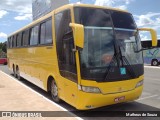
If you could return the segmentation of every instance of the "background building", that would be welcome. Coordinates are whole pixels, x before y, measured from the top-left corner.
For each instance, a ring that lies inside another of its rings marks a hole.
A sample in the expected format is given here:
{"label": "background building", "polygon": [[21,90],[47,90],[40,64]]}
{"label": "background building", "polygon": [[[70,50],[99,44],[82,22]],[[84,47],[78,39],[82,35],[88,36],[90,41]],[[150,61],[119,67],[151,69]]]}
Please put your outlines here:
{"label": "background building", "polygon": [[57,8],[66,4],[69,4],[69,0],[32,0],[32,8],[33,20],[35,20],[44,15]]}

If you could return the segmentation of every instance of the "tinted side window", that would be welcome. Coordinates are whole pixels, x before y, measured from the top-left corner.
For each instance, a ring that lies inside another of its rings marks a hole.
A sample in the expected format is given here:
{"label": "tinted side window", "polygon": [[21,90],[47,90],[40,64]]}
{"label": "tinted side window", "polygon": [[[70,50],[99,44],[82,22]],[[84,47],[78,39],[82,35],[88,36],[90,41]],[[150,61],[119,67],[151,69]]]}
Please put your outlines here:
{"label": "tinted side window", "polygon": [[10,48],[11,48],[11,36],[10,38],[9,36],[8,40],[7,44],[8,42],[7,47]]}
{"label": "tinted side window", "polygon": [[7,48],[10,48],[10,38],[8,38],[7,43]]}
{"label": "tinted side window", "polygon": [[59,13],[55,15],[55,19],[56,33],[56,40],[57,48],[59,63],[60,61],[64,63],[65,61],[64,49],[62,49],[63,47],[63,37],[65,33],[66,30],[65,29],[69,27],[69,22],[66,21],[70,21],[70,18],[68,18],[69,10],[65,11]]}
{"label": "tinted side window", "polygon": [[46,43],[49,44],[47,43],[52,43],[52,21],[50,20],[49,19],[46,23],[46,36],[45,43]]}
{"label": "tinted side window", "polygon": [[135,23],[131,14],[127,13],[119,12],[115,11],[111,11],[111,15],[113,22],[114,27],[117,28],[121,28],[132,29],[136,29],[136,27]]}
{"label": "tinted side window", "polygon": [[39,26],[35,26],[34,29],[34,45],[38,44],[39,38]]}
{"label": "tinted side window", "polygon": [[13,37],[13,46],[16,47],[17,43],[17,39],[15,38],[17,38],[15,34]]}
{"label": "tinted side window", "polygon": [[30,29],[30,45],[37,45],[38,43],[38,28],[40,27],[36,26]]}
{"label": "tinted side window", "polygon": [[111,27],[112,25],[112,23],[110,17],[109,11],[104,9],[87,8],[83,7],[76,7],[75,9],[74,7],[75,18],[75,22],[81,24],[83,24],[84,26],[88,26],[103,27]]}
{"label": "tinted side window", "polygon": [[40,44],[51,44],[52,42],[52,20],[51,19],[45,22],[40,25]]}
{"label": "tinted side window", "polygon": [[11,49],[13,46],[13,36],[11,36],[11,40],[10,45]]}
{"label": "tinted side window", "polygon": [[74,42],[72,30],[70,26],[69,27],[69,23],[71,23],[71,17],[70,10],[66,10],[64,11],[59,13],[55,15],[55,19],[56,33],[56,44],[58,60],[59,67],[61,76],[62,76],[69,79],[75,82],[77,82],[77,73],[76,69],[75,54],[73,51],[74,47]]}
{"label": "tinted side window", "polygon": [[27,30],[23,32],[22,35],[23,46],[28,46],[29,42],[29,30]]}
{"label": "tinted side window", "polygon": [[23,31],[22,34],[22,46],[25,46],[25,31]]}
{"label": "tinted side window", "polygon": [[22,33],[18,33],[20,34],[17,34],[17,47],[20,47],[21,46],[22,38]]}
{"label": "tinted side window", "polygon": [[11,36],[9,39],[9,48],[13,47],[12,46]]}
{"label": "tinted side window", "polygon": [[40,44],[45,44],[45,37],[46,25],[47,24],[43,23],[40,25]]}
{"label": "tinted side window", "polygon": [[34,39],[34,28],[31,28],[30,31],[30,45],[33,45]]}

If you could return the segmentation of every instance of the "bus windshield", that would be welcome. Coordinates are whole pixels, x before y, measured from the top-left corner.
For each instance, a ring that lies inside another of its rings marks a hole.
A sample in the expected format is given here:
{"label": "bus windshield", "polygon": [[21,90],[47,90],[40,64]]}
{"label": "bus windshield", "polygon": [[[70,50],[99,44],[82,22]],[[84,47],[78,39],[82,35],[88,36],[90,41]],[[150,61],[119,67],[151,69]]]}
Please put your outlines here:
{"label": "bus windshield", "polygon": [[140,37],[137,33],[136,26],[131,14],[125,12],[121,12],[113,10],[102,9],[92,8],[79,7],[75,7],[74,9],[75,13],[75,21],[76,23],[84,25],[85,36],[84,40],[84,47],[82,51],[80,51],[81,74],[82,79],[93,80],[95,80],[99,82],[115,81],[131,79],[132,78],[136,78],[143,74],[143,65],[142,52],[136,52],[141,49]]}

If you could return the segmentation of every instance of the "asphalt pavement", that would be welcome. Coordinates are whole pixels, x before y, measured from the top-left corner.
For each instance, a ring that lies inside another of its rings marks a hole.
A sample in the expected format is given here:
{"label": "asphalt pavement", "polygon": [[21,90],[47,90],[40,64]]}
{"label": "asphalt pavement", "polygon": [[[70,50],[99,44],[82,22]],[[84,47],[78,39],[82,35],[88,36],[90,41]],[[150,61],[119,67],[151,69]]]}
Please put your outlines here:
{"label": "asphalt pavement", "polygon": [[[144,89],[142,95],[138,100],[130,102],[114,105],[112,105],[95,109],[86,111],[77,111],[75,108],[64,102],[60,103],[59,105],[67,110],[72,112],[81,119],[81,118],[86,120],[97,119],[119,120],[122,120],[120,119],[127,120],[150,120],[159,120],[160,118],[160,117],[119,117],[106,117],[105,116],[105,115],[108,111],[114,111],[118,113],[119,111],[123,111],[127,112],[130,111],[134,112],[138,111],[145,112],[151,112],[156,114],[157,112],[160,113],[160,69],[159,65],[158,67],[145,66],[145,72],[144,85]],[[51,99],[50,95],[41,89],[36,86],[25,80],[22,80],[21,83],[27,86],[36,92],[40,94],[46,98],[47,99],[51,100]],[[0,70],[1,70],[9,75],[13,77],[11,71],[9,71],[7,66],[1,65],[0,66]],[[95,117],[97,113],[97,115],[99,114],[103,116],[103,117]],[[91,116],[89,117],[86,116]]]}

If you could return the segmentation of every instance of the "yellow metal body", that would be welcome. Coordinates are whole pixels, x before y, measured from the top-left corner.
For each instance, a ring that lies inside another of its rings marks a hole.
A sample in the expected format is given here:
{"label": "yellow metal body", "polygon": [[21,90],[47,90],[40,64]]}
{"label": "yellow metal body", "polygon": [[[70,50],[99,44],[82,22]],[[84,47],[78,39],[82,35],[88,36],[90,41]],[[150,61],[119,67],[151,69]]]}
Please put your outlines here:
{"label": "yellow metal body", "polygon": [[155,47],[157,46],[157,35],[156,31],[150,28],[138,28],[139,31],[149,31],[151,35],[152,42],[152,46]]}
{"label": "yellow metal body", "polygon": [[84,46],[84,26],[79,24],[71,23],[70,22],[70,27],[72,27],[74,36],[75,44],[77,46],[81,48],[85,47]]}
{"label": "yellow metal body", "polygon": [[[13,65],[14,67],[18,66],[20,71],[20,73],[27,75],[32,79],[29,80],[35,79],[38,81],[34,83],[36,85],[40,83],[42,83],[41,88],[47,91],[48,89],[47,87],[48,79],[51,75],[55,80],[56,82],[58,87],[59,97],[76,108],[82,110],[95,108],[107,105],[114,104],[121,102],[131,101],[136,99],[140,96],[142,92],[143,86],[137,87],[136,89],[136,85],[139,81],[143,80],[143,76],[138,77],[140,78],[135,79],[115,82],[111,82],[97,83],[96,81],[82,80],[80,75],[80,64],[78,51],[75,52],[76,59],[77,73],[78,82],[77,83],[65,78],[61,76],[59,71],[57,55],[55,38],[55,28],[54,24],[52,25],[53,37],[53,45],[51,46],[43,46],[20,48],[12,48],[7,50],[7,54],[9,62],[8,64],[9,68],[13,70]],[[74,15],[73,6],[75,5],[67,5],[63,7],[62,7],[39,19],[29,25],[14,33],[12,35],[24,30],[35,24],[40,23],[38,22],[42,21],[47,18],[52,17],[52,23],[55,23],[54,22],[54,14],[55,14],[66,9],[70,9],[71,11],[72,22],[74,23]],[[78,87],[79,85],[97,87],[100,89],[101,93],[88,93],[81,91]],[[107,9],[104,7],[94,6],[88,5],[80,5],[78,6],[91,7],[100,8],[104,8]],[[114,102],[117,97],[122,97],[126,98],[118,102]],[[123,11],[121,12],[125,12],[127,11]]]}
{"label": "yellow metal body", "polygon": [[[79,98],[77,102],[77,109],[87,109],[86,105],[87,106],[91,106],[91,108],[95,108],[107,105],[116,104],[122,102],[132,101],[139,98],[142,92],[143,88],[143,86],[137,87],[137,88],[135,87],[137,83],[138,82],[142,80],[143,80],[143,76],[139,77],[140,78],[124,81],[114,82],[98,83],[94,81],[93,82],[84,80],[81,80],[81,84],[85,86],[91,86],[98,87],[100,89],[101,93],[99,94],[87,93],[80,91],[79,92],[78,98]],[[117,102],[115,102],[115,98],[121,97],[124,96],[125,98],[124,100]]]}

